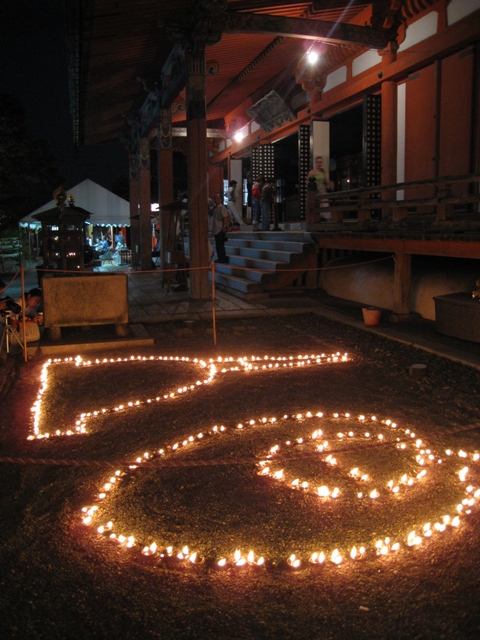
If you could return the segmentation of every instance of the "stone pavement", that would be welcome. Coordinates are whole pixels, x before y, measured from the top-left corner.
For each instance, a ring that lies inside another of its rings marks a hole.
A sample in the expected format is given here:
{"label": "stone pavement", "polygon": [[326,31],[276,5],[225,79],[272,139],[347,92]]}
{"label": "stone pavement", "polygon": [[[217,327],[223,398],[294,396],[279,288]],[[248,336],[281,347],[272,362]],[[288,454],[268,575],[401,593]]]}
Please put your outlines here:
{"label": "stone pavement", "polygon": [[[375,327],[364,326],[360,304],[331,297],[320,291],[292,289],[256,302],[246,302],[220,291],[215,291],[215,314],[216,320],[252,317],[315,313],[339,322],[345,323],[456,361],[480,369],[480,344],[457,339],[436,332],[434,322],[416,318],[400,323],[388,322],[389,311],[384,312],[381,323]],[[168,291],[161,286],[161,275],[159,271],[145,272],[131,271],[129,267],[119,267],[114,265],[97,268],[101,271],[125,270],[128,274],[130,326],[132,330],[131,339],[138,344],[154,344],[148,333],[148,324],[166,322],[178,322],[181,326],[186,321],[212,320],[212,300],[191,300],[187,292]],[[91,349],[105,347],[114,348],[129,341],[110,338],[105,338],[103,334],[99,337],[92,336]],[[27,291],[37,285],[35,269],[25,269],[25,287]],[[20,297],[21,288],[19,276],[2,296]],[[85,346],[89,339],[87,333],[78,344]],[[67,347],[71,350],[74,343],[68,343]],[[5,282],[9,283],[9,277],[4,277]]]}

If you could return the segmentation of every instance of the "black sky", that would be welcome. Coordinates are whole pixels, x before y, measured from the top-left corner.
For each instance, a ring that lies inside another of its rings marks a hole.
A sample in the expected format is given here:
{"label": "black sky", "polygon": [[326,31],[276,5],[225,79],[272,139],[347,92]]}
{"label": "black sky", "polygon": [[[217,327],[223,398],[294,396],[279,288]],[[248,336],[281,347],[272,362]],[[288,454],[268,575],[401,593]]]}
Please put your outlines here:
{"label": "black sky", "polygon": [[67,178],[65,188],[71,188],[88,177],[109,190],[117,178],[128,176],[128,159],[125,151],[120,144],[98,145],[74,149],[70,115],[67,56],[63,0],[0,0],[0,93],[12,93],[16,95],[27,116],[30,133],[35,137],[47,139],[58,160],[60,170]]}

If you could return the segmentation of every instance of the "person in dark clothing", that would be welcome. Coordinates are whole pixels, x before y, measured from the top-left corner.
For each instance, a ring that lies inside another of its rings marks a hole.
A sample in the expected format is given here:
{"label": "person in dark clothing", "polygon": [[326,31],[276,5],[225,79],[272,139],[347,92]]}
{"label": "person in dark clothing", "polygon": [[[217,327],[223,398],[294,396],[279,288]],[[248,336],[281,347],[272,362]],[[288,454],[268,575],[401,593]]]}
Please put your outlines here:
{"label": "person in dark clothing", "polygon": [[214,198],[215,206],[210,217],[211,232],[215,239],[217,258],[216,262],[221,263],[228,263],[229,260],[226,254],[225,247],[226,232],[228,227],[229,213],[226,207],[222,204],[223,198],[223,194],[217,193]]}

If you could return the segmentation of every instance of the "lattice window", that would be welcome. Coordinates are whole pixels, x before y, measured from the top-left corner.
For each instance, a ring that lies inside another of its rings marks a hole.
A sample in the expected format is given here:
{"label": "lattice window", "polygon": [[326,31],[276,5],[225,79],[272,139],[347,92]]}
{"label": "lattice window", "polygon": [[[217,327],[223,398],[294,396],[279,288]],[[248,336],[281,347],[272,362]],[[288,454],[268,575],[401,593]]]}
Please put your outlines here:
{"label": "lattice window", "polygon": [[366,95],[364,98],[364,123],[363,130],[364,144],[363,153],[364,175],[363,184],[367,187],[381,185],[381,95]]}
{"label": "lattice window", "polygon": [[274,144],[264,144],[252,149],[251,161],[252,163],[252,176],[254,180],[259,175],[263,175],[266,179],[270,177],[275,177],[275,163]]}
{"label": "lattice window", "polygon": [[310,157],[310,125],[300,125],[298,134],[299,148],[298,154],[299,160],[299,184],[300,206],[300,215],[301,219],[305,219],[306,215],[306,211],[307,175],[310,169],[311,160]]}

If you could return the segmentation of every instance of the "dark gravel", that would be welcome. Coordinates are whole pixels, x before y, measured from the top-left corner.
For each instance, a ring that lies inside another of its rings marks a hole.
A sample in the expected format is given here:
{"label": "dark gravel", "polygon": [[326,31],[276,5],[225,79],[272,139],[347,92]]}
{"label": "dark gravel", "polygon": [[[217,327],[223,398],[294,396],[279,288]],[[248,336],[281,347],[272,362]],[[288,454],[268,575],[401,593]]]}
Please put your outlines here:
{"label": "dark gravel", "polygon": [[[129,475],[115,495],[99,505],[100,511],[134,533],[141,543],[197,544],[207,560],[201,566],[142,556],[138,549],[126,550],[81,524],[81,506],[90,505],[110,472],[91,468],[0,465],[0,638],[76,638],[362,639],[479,638],[480,537],[478,508],[456,528],[414,550],[378,558],[374,554],[359,562],[316,566],[306,563],[297,572],[287,565],[284,555],[293,550],[302,557],[319,538],[330,548],[337,541],[373,538],[385,530],[401,531],[404,521],[414,526],[456,498],[452,474],[396,503],[384,499],[367,508],[350,500],[318,510],[318,499],[258,475],[252,465],[187,469],[139,470]],[[287,356],[337,351],[350,353],[350,363],[259,374],[225,374],[222,379],[177,399],[89,421],[89,435],[26,441],[30,428],[30,408],[36,395],[41,362],[17,363],[15,385],[5,386],[1,400],[0,455],[101,460],[130,459],[221,424],[227,427],[226,435],[208,437],[179,453],[177,459],[261,455],[295,426],[295,435],[312,433],[307,421],[287,421],[279,428],[234,427],[250,418],[315,411],[373,415],[395,420],[403,431],[411,428],[435,450],[480,450],[478,430],[457,431],[478,422],[479,371],[357,329],[309,315],[218,322],[218,346],[214,347],[209,325],[196,322],[191,329],[177,323],[148,326],[157,345],[143,354],[198,357],[254,355]],[[156,395],[199,378],[190,364],[146,362],[88,368],[52,367],[53,383],[44,398],[44,420],[53,428],[68,429],[80,412]],[[267,566],[217,569],[212,561],[238,545],[247,551],[251,543],[268,558]],[[396,472],[396,457],[387,453],[367,452],[359,461],[383,478]],[[287,463],[285,472],[318,481],[319,469],[313,462]],[[322,479],[348,489],[345,478],[337,469],[321,469]],[[416,362],[427,365],[427,376],[418,381],[409,376],[408,367]],[[325,417],[325,430],[334,435],[334,419]],[[473,464],[471,483],[480,486],[480,475]]]}

